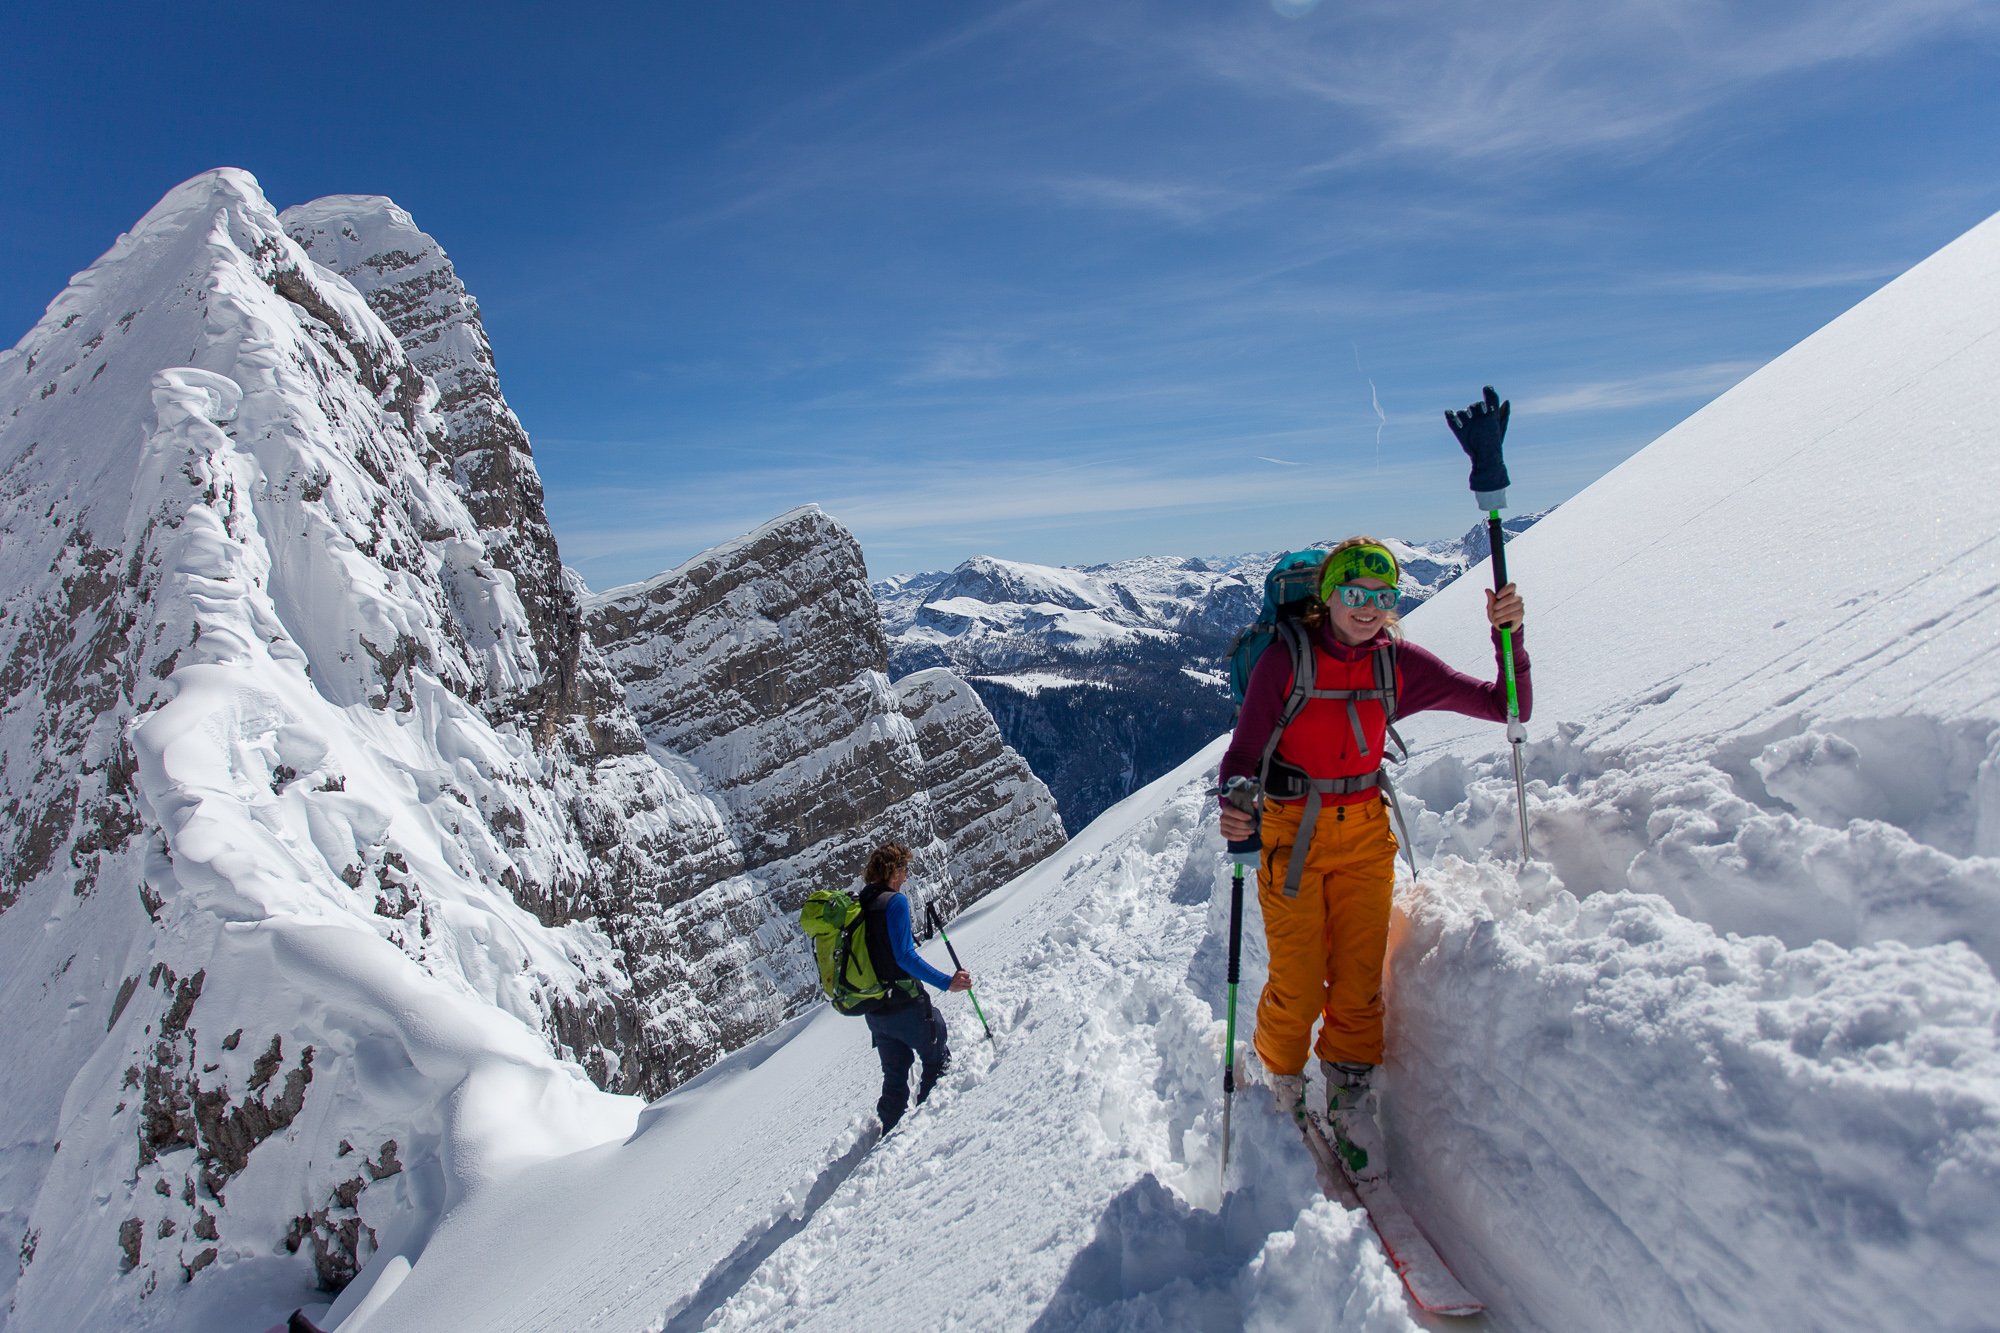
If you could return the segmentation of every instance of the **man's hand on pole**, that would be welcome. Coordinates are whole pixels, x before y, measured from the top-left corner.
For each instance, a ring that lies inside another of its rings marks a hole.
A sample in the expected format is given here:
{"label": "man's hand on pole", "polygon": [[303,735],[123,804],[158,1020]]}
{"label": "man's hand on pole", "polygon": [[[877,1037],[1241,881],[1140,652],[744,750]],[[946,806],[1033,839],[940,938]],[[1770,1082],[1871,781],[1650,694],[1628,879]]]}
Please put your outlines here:
{"label": "man's hand on pole", "polygon": [[969,972],[961,967],[952,977],[947,989],[952,993],[969,991],[972,986],[972,980]]}

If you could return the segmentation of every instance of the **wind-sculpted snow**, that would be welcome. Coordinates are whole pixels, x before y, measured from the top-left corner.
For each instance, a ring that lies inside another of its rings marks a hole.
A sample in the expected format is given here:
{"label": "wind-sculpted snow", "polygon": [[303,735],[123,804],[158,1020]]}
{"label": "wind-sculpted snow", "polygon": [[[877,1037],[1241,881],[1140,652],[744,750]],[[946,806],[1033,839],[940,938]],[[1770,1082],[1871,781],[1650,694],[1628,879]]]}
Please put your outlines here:
{"label": "wind-sculpted snow", "polygon": [[[1421,889],[1403,888],[1391,962],[1388,1124],[1398,1170],[1428,1228],[1510,1323],[1549,1328],[1983,1328],[2000,1249],[2000,984],[1966,937],[1991,950],[2000,892],[2000,862],[1957,859],[1877,820],[1824,825],[1736,798],[1723,770],[1697,759],[1595,755],[1551,746],[1534,753],[1533,768],[1566,767],[1572,783],[1530,785],[1534,837],[1552,858],[1525,871],[1440,850],[1502,844],[1513,817],[1511,772],[1499,755],[1466,767],[1448,756],[1405,787],[1426,868]],[[1422,808],[1417,791],[1458,803],[1441,815]],[[1726,933],[1693,915],[1716,917],[1743,933]]]}
{"label": "wind-sculpted snow", "polygon": [[[336,1288],[379,1253],[416,1245],[442,1210],[513,1161],[577,1147],[628,1126],[637,1103],[605,1095],[551,1049],[564,1013],[630,1011],[617,952],[593,922],[542,923],[516,903],[515,888],[582,873],[539,787],[543,763],[527,739],[494,730],[474,702],[531,670],[511,629],[525,623],[510,580],[494,570],[446,465],[434,390],[354,289],[294,245],[247,173],[223,170],[179,186],[53,303],[41,323],[0,360],[0,554],[11,577],[1,638],[0,772],[9,824],[0,919],[8,1022],[0,1091],[14,1134],[0,1194],[22,1261],[5,1273],[8,1327],[205,1327],[258,1305],[287,1310],[317,1285]],[[617,1042],[566,1052],[617,1069]]]}

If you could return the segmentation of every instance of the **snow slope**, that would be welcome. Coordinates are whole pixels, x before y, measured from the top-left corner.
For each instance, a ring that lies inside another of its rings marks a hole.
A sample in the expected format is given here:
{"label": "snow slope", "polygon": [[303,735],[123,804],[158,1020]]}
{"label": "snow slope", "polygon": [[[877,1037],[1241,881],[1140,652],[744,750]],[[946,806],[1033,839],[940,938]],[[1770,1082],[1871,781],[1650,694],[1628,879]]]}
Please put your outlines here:
{"label": "snow slope", "polygon": [[[372,1333],[401,1329],[688,1328],[708,1315],[711,1327],[1024,1328],[1054,1301],[1072,1326],[1109,1306],[1109,1327],[1134,1327],[1139,1307],[1164,1313],[1193,1304],[1253,1310],[1252,1327],[1289,1328],[1302,1300],[1335,1297],[1371,1314],[1367,1328],[1410,1329],[1398,1283],[1355,1219],[1314,1200],[1310,1165],[1289,1129],[1247,1107],[1239,1119],[1238,1160],[1265,1185],[1236,1193],[1222,1222],[1215,1221],[1218,1024],[1185,979],[1198,949],[1213,937],[1212,884],[1222,863],[1201,779],[1212,752],[1136,795],[1059,852],[954,923],[953,942],[974,972],[1001,1046],[985,1044],[963,998],[945,1000],[958,1062],[930,1103],[873,1152],[872,1104],[880,1083],[863,1024],[822,1010],[651,1106],[630,1141],[530,1170],[448,1221],[410,1277],[365,1327]],[[1128,1266],[1118,1256],[1132,1246],[1150,1251]]]}
{"label": "snow slope", "polygon": [[[1995,437],[1974,396],[2000,379],[2000,219],[1891,284],[1573,500],[1516,546],[1537,669],[1531,808],[1541,862],[1515,870],[1506,764],[1492,725],[1413,718],[1421,749],[1407,784],[1424,874],[1399,886],[1384,1100],[1394,1167],[1416,1215],[1505,1329],[1989,1329],[2000,1278],[2000,988],[1993,976],[1995,655]],[[1056,856],[966,914],[953,931],[999,1030],[998,1054],[977,1040],[960,1001],[947,1001],[961,1065],[895,1137],[860,1159],[875,1074],[856,1026],[824,1014],[653,1105],[632,1140],[519,1176],[457,1213],[369,1329],[434,1327],[472,1309],[483,1328],[1170,1328],[1413,1327],[1365,1227],[1313,1195],[1304,1153],[1250,1089],[1238,1109],[1238,1170],[1225,1197],[1215,1183],[1226,877],[1206,787],[1220,742],[1103,815]],[[1411,635],[1468,667],[1491,659],[1470,577],[1409,618]],[[556,1251],[521,1222],[567,1200],[580,1240]],[[1246,922],[1245,999],[1264,970],[1253,897]]]}

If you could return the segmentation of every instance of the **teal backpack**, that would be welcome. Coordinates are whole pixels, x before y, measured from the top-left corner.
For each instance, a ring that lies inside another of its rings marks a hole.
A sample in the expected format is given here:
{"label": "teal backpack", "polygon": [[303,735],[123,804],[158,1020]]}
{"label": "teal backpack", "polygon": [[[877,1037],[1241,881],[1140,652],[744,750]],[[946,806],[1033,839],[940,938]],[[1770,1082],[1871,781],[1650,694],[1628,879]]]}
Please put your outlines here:
{"label": "teal backpack", "polygon": [[1318,571],[1327,554],[1324,550],[1310,549],[1282,554],[1265,579],[1263,603],[1257,621],[1239,632],[1228,647],[1232,701],[1240,709],[1252,671],[1265,650],[1282,635],[1295,652],[1304,645],[1303,637],[1291,633],[1292,623],[1307,612],[1318,599]]}
{"label": "teal backpack", "polygon": [[921,983],[911,979],[885,981],[878,976],[869,954],[864,923],[865,912],[857,899],[839,890],[821,889],[809,895],[799,914],[800,925],[812,940],[821,987],[838,1013],[855,1017],[879,1010],[891,997],[893,988],[921,997]]}

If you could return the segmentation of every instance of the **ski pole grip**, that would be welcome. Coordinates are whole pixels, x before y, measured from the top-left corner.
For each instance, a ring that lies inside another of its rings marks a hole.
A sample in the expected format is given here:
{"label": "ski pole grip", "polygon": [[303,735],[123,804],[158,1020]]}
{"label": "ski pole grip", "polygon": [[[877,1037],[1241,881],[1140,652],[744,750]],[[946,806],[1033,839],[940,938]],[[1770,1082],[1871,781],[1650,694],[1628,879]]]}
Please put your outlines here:
{"label": "ski pole grip", "polygon": [[926,902],[926,911],[934,930],[944,942],[955,971],[963,969],[955,950],[944,931],[943,924],[934,904]]}
{"label": "ski pole grip", "polygon": [[[1259,794],[1258,784],[1251,779],[1238,776],[1209,794],[1222,797],[1230,806],[1245,813],[1260,824],[1260,811],[1257,798]],[[1251,834],[1247,839],[1226,841],[1226,849],[1231,858],[1241,864],[1253,864],[1262,848],[1260,827],[1254,827]]]}
{"label": "ski pole grip", "polygon": [[[1496,595],[1508,582],[1504,550],[1505,533],[1497,509],[1489,513],[1488,528],[1494,584]],[[1514,629],[1515,625],[1511,624],[1503,628]]]}

